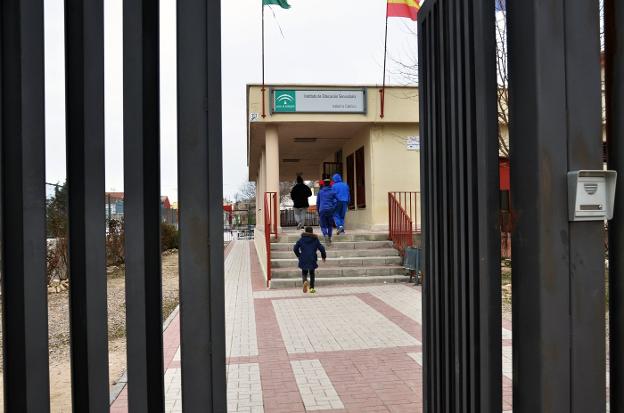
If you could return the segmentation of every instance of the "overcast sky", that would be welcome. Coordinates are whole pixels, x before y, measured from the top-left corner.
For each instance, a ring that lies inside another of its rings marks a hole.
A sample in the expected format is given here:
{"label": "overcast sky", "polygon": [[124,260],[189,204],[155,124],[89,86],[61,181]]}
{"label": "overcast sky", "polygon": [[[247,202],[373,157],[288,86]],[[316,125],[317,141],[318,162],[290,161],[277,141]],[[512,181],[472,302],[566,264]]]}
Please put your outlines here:
{"label": "overcast sky", "polygon": [[[292,8],[288,10],[275,7],[265,9],[266,39],[266,83],[351,84],[381,84],[382,78],[383,50],[386,0],[289,0]],[[247,179],[246,155],[245,84],[261,82],[261,0],[222,1],[222,33],[224,194],[232,196]],[[65,152],[63,0],[45,0],[46,48],[46,98],[47,182],[63,182],[65,178]],[[122,0],[105,0],[106,82],[106,190],[123,191],[123,155],[122,148],[123,130],[122,21]],[[161,0],[161,121],[162,193],[177,200],[176,149],[176,119],[175,0]],[[416,54],[415,22],[405,19],[389,19],[389,83],[403,83],[394,59],[410,63]]]}

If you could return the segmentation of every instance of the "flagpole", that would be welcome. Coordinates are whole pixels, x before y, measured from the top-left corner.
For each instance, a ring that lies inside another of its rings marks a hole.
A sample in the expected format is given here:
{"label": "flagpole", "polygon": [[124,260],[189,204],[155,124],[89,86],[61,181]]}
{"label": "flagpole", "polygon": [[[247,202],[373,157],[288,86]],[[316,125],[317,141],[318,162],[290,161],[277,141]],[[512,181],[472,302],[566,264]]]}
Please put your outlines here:
{"label": "flagpole", "polygon": [[264,11],[265,7],[264,6],[264,2],[262,2],[262,89],[261,87],[262,95],[262,117],[264,118],[266,117],[265,100],[265,36]]}
{"label": "flagpole", "polygon": [[385,99],[385,95],[386,73],[387,49],[388,31],[388,3],[386,3],[386,12],[385,29],[384,52],[383,74],[382,87],[380,91],[380,97],[381,109],[380,118],[384,119]]}

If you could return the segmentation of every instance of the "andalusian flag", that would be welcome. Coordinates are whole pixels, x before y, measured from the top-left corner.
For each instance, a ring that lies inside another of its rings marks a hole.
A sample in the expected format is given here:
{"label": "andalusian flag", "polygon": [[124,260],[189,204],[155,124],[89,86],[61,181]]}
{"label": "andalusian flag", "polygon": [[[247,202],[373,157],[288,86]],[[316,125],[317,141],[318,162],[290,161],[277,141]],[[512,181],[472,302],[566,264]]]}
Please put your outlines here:
{"label": "andalusian flag", "polygon": [[290,6],[287,2],[287,0],[262,0],[263,2],[263,6],[266,5],[277,5],[281,7],[281,8],[288,9],[290,8]]}
{"label": "andalusian flag", "polygon": [[387,7],[387,17],[394,17],[409,18],[412,20],[416,21],[418,12],[420,8],[419,0],[388,0]]}

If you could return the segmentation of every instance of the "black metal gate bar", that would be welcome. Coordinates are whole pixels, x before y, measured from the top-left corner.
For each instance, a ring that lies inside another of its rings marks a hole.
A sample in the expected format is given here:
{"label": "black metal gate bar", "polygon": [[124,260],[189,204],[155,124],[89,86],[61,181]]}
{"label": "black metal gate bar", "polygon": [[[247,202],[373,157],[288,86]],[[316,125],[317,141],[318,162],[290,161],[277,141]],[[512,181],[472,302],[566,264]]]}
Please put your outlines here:
{"label": "black metal gate bar", "polygon": [[125,0],[123,6],[124,64],[124,145],[126,292],[129,411],[135,412],[163,412],[165,403],[163,373],[162,303],[161,245],[160,236],[161,215],[160,196],[160,122],[159,1]]}
{"label": "black metal gate bar", "polygon": [[105,172],[104,157],[105,147],[104,128],[104,12],[102,0],[66,0],[65,5],[66,47],[66,101],[67,161],[70,271],[71,288],[70,293],[72,375],[73,411],[108,412],[109,393],[107,321],[107,310],[105,242],[103,235],[106,220],[102,210],[104,203]]}
{"label": "black metal gate bar", "polygon": [[[624,268],[624,199],[622,190],[616,190],[613,220],[609,222],[609,344],[610,408],[612,412],[624,412],[624,352],[620,351],[624,346],[624,280],[622,276]],[[624,4],[617,0],[605,0],[605,49],[606,63],[605,72],[607,138],[608,146],[608,164],[610,169],[620,172],[624,171],[624,103],[624,26]],[[619,183],[620,189],[622,184],[621,174]]]}
{"label": "black metal gate bar", "polygon": [[511,164],[521,167],[511,169],[511,185],[513,189],[513,205],[517,220],[512,242],[513,259],[514,411],[522,412],[553,411],[579,412],[605,410],[604,278],[602,222],[568,222],[567,171],[583,169],[601,169],[600,69],[598,27],[598,3],[581,0],[555,1],[545,8],[542,1],[531,0],[522,3],[508,2],[511,136]]}
{"label": "black metal gate bar", "polygon": [[[606,410],[606,401],[605,303],[604,221],[571,223],[569,231],[570,247],[571,360],[572,381],[571,386],[571,412],[576,413]],[[568,144],[568,170],[592,169],[603,170],[602,113],[602,104],[599,7],[596,1],[568,0],[565,5],[566,65]]]}
{"label": "black metal gate bar", "polygon": [[[480,374],[480,412],[494,412],[502,409],[502,351],[501,264],[500,247],[501,243],[499,213],[499,145],[498,141],[497,88],[495,57],[496,46],[494,25],[496,20],[492,1],[470,1],[474,9],[466,9],[467,16],[472,16],[473,43],[474,57],[471,65],[474,78],[473,92],[474,124],[474,144],[472,154],[475,160],[476,181],[474,187],[477,200],[474,204],[478,225],[478,253],[471,256],[477,260],[474,267],[478,294],[475,300],[479,329],[472,330],[476,333],[482,354],[477,363]],[[487,356],[483,357],[483,352],[487,352]]]}
{"label": "black metal gate bar", "polygon": [[3,274],[2,280],[4,387],[4,411],[9,412],[49,412],[46,259],[45,181],[44,70],[43,1],[34,0],[5,0],[0,3],[1,85],[1,129],[2,141],[0,165],[2,169],[2,227],[5,234],[10,234],[10,243],[6,237],[2,240]]}
{"label": "black metal gate bar", "polygon": [[487,1],[447,0],[427,0],[419,14],[419,37],[421,132],[423,143],[422,173],[424,178],[424,230],[426,251],[423,302],[424,336],[425,412],[469,411],[474,412],[500,412],[502,405],[501,360],[500,236],[498,226],[498,158],[494,24],[494,6]]}
{"label": "black metal gate bar", "polygon": [[226,406],[223,238],[222,193],[221,93],[221,49],[220,2],[200,0],[177,0],[178,98],[178,166],[180,217],[180,283],[181,311],[182,398],[184,412],[226,412]]}

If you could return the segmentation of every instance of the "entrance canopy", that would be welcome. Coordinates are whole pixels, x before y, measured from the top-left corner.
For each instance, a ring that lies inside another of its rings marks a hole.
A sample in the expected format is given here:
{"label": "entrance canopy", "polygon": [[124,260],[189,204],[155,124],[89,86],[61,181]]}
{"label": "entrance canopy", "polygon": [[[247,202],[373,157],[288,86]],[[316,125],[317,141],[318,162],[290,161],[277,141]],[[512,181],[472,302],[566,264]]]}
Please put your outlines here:
{"label": "entrance canopy", "polygon": [[[359,122],[282,122],[277,127],[279,150],[279,181],[293,181],[297,175],[302,174],[307,180],[319,179],[323,161],[327,159],[335,161],[332,157],[354,136],[367,127]],[[266,124],[252,124],[250,131],[249,164],[249,178],[252,182],[257,179],[260,161],[265,148]]]}
{"label": "entrance canopy", "polygon": [[[267,149],[267,136],[275,135],[278,153],[276,159],[278,164],[269,167],[278,167],[280,181],[292,181],[299,173],[310,179],[320,177],[324,162],[342,162],[336,157],[344,146],[352,139],[367,132],[371,125],[396,124],[418,124],[418,89],[410,87],[385,87],[385,115],[381,118],[381,97],[380,88],[376,86],[265,85],[264,104],[261,85],[247,85],[248,154],[249,180],[254,181],[258,179],[262,158]],[[280,102],[295,99],[295,103],[286,107]]]}

